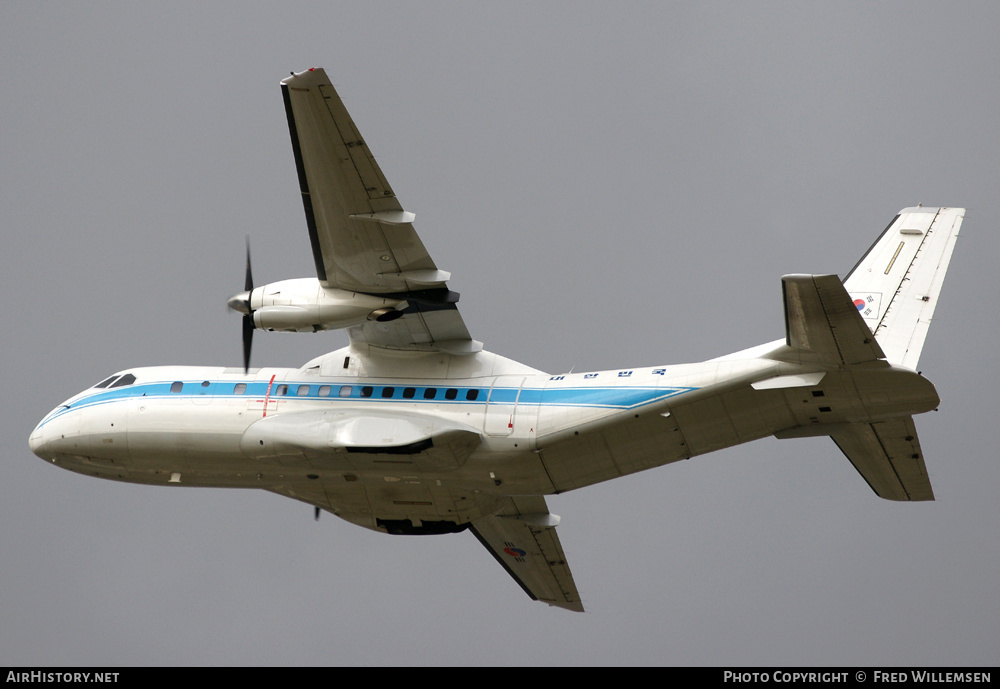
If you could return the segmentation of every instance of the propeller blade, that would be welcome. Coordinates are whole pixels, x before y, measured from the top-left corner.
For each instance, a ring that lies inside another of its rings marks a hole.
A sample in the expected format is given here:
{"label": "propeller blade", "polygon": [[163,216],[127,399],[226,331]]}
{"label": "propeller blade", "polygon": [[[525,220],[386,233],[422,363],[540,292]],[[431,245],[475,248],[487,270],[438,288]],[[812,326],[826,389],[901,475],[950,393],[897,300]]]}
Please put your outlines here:
{"label": "propeller blade", "polygon": [[248,373],[249,369],[250,358],[253,335],[255,329],[252,315],[248,314],[243,316],[242,321],[243,360],[245,373]]}
{"label": "propeller blade", "polygon": [[245,282],[245,309],[236,309],[243,311],[244,315],[242,319],[242,335],[244,372],[248,374],[249,368],[254,328],[253,315],[250,306],[250,298],[253,288],[253,281],[251,265],[250,240],[248,234],[246,237],[246,259]]}
{"label": "propeller blade", "polygon": [[246,241],[246,260],[245,283],[244,289],[248,292],[253,289],[253,282],[251,266],[250,247],[250,240],[247,234]]}

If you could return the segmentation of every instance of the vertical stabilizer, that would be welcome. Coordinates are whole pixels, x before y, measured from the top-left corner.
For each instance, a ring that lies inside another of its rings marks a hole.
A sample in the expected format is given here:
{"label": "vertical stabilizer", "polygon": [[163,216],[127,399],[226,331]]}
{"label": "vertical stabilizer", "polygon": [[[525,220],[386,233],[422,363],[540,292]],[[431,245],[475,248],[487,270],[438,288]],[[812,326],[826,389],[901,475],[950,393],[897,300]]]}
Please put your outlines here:
{"label": "vertical stabilizer", "polygon": [[903,208],[868,252],[858,263],[844,281],[844,285],[865,322],[873,332],[888,361],[915,370],[965,212],[962,208],[919,207]]}

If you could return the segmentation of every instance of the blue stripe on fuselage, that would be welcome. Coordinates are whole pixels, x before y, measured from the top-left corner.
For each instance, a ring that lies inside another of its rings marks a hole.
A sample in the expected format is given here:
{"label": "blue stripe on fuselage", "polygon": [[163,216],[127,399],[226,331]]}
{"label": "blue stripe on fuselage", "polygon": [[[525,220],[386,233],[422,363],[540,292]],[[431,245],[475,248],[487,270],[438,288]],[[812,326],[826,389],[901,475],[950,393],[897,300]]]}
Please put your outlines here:
{"label": "blue stripe on fuselage", "polygon": [[[468,404],[475,405],[498,404],[605,408],[612,409],[632,409],[696,389],[688,387],[609,387],[497,388],[470,386],[453,387],[430,385],[360,385],[355,382],[327,383],[248,381],[230,380],[194,380],[139,383],[119,388],[100,391],[53,410],[39,426],[72,410],[105,404],[134,397],[187,399],[210,398],[263,399],[270,392],[270,400],[312,400],[366,402],[396,402],[430,404]],[[184,384],[180,392],[171,392],[171,388],[177,381]],[[246,386],[242,393],[235,393],[236,386]],[[303,385],[308,387],[306,394],[298,394]],[[388,388],[392,390],[391,396],[382,396]],[[434,391],[433,397],[424,396],[430,390]],[[476,391],[473,399],[469,399],[470,391]]]}

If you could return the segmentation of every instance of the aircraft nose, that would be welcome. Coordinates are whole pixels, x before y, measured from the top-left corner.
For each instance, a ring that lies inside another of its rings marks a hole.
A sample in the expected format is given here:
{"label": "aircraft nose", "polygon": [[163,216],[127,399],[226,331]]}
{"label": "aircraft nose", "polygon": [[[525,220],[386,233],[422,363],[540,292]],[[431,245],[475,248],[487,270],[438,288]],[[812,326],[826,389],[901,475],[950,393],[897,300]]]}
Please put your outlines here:
{"label": "aircraft nose", "polygon": [[44,459],[44,452],[49,440],[48,435],[43,424],[39,424],[32,432],[29,438],[29,446],[32,452],[37,456]]}
{"label": "aircraft nose", "polygon": [[70,415],[57,415],[58,410],[56,410],[41,421],[32,432],[29,438],[29,447],[34,454],[43,459],[52,460],[66,442],[67,436],[77,436],[76,419]]}
{"label": "aircraft nose", "polygon": [[37,456],[42,456],[38,453],[44,445],[44,434],[40,427],[36,427],[32,432],[29,438],[29,446],[32,452]]}

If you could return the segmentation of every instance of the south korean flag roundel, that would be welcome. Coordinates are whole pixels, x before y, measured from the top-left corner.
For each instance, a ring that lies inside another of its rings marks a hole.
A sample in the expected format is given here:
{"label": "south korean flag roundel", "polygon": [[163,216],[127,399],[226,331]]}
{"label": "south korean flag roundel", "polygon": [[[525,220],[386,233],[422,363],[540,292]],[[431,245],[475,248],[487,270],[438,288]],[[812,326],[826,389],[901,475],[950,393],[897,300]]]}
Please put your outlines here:
{"label": "south korean flag roundel", "polygon": [[867,323],[872,326],[877,323],[881,316],[881,293],[868,292],[870,293],[851,293],[850,296],[853,301],[854,305]]}

